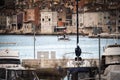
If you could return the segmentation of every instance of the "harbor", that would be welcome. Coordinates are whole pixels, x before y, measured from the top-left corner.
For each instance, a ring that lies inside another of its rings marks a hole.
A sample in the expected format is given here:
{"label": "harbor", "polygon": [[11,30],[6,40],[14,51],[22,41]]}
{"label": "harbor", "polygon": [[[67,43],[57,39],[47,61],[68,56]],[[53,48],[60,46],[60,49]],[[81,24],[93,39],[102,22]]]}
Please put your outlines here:
{"label": "harbor", "polygon": [[[66,41],[66,40],[59,41],[57,36],[35,36],[35,54],[34,53],[34,38],[31,34],[31,36],[21,35],[0,35],[0,42],[2,43],[6,42],[7,43],[17,43],[15,44],[0,44],[0,50],[7,49],[17,50],[19,52],[19,56],[22,61],[22,65],[26,67],[27,68],[33,68],[37,69],[37,73],[40,74],[41,78],[44,78],[44,76],[48,76],[47,79],[49,80],[53,79],[53,80],[57,79],[60,80],[62,77],[64,80],[68,80],[67,75],[68,74],[67,71],[71,66],[71,71],[73,66],[73,71],[76,66],[77,68],[77,61],[75,61],[75,55],[76,57],[74,50],[76,46],[76,36],[74,35],[69,36],[70,40]],[[92,38],[81,36],[79,36],[80,44],[81,50],[82,48],[82,52],[81,56],[84,61],[86,61],[86,64],[85,64],[80,67],[86,67],[98,66],[99,64],[99,45],[95,45],[99,43],[99,39],[97,38]],[[114,44],[115,42],[115,40],[110,38],[101,38],[101,56],[103,52],[106,45],[109,44]],[[66,71],[62,73],[66,73],[64,75],[60,75],[61,71]],[[119,40],[116,42],[120,44],[120,41]],[[96,64],[95,64],[92,62],[96,61]],[[91,65],[90,63],[89,65],[90,61],[92,61]],[[88,71],[90,70],[92,69],[88,69]],[[35,55],[35,59],[34,56],[34,54]],[[94,68],[95,67],[91,68],[94,69]],[[96,67],[95,69],[97,70]],[[50,77],[53,76],[52,78]],[[89,63],[87,63],[88,61]],[[55,74],[54,72],[55,70]]]}
{"label": "harbor", "polygon": [[120,80],[120,39],[119,41],[120,35],[120,7],[119,5],[120,1],[106,0],[100,1],[102,0],[43,0],[14,0],[16,1],[8,0],[1,0],[0,5],[0,80]]}
{"label": "harbor", "polygon": [[[35,46],[36,56],[38,51],[55,51],[56,55],[56,58],[62,58],[65,53],[72,53],[65,56],[69,56],[70,58],[75,56],[75,54],[73,53],[76,46],[76,37],[75,35],[73,36],[69,36],[70,40],[68,41],[65,40],[59,41],[57,36],[36,36]],[[10,43],[17,43],[15,44],[0,44],[0,49],[8,48],[12,49],[19,50],[20,54],[20,58],[25,59],[27,58],[34,59],[33,54],[34,56],[34,36],[30,35],[32,36],[18,35],[0,35],[1,39],[0,37],[0,43],[5,43],[3,42]],[[82,36],[78,37],[80,38],[80,46],[82,50],[82,52],[88,52],[87,57],[84,53],[82,57],[89,58],[89,57],[92,58],[98,58],[98,38],[90,38]],[[107,38],[103,38],[102,40],[101,38],[101,54],[103,51],[103,47],[108,44],[111,44],[115,42],[115,40],[110,38],[111,39]],[[117,42],[119,43],[120,41],[118,40]],[[91,53],[92,55],[89,54]],[[37,59],[37,56],[36,57]]]}

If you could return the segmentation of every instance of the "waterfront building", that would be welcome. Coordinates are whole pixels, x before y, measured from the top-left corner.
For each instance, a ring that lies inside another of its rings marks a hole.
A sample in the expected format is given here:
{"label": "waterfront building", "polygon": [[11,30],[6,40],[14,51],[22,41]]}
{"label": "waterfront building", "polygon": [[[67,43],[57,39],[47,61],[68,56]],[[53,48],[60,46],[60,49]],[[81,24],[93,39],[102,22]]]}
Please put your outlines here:
{"label": "waterfront building", "polygon": [[113,33],[117,31],[119,32],[120,30],[119,26],[120,27],[119,25],[120,23],[119,19],[120,21],[120,11],[119,10],[115,11],[117,10],[115,10],[111,11],[103,12],[103,17],[102,22],[103,28],[102,26],[103,30],[102,28],[103,32],[109,33]]}
{"label": "waterfront building", "polygon": [[66,18],[67,14],[66,16],[66,12],[65,8],[61,8],[60,10],[59,8],[57,15],[58,13],[58,19],[57,26],[55,28],[55,32],[59,33],[63,33],[63,31],[67,29],[67,24],[66,26],[67,20],[66,22],[67,19]]}
{"label": "waterfront building", "polygon": [[40,22],[39,24],[40,20],[40,16],[38,7],[34,8],[28,9],[26,9],[24,13],[24,16],[23,23],[24,21],[22,31],[24,33],[33,33],[33,29],[38,30],[40,29],[38,29],[40,26]]}
{"label": "waterfront building", "polygon": [[23,22],[23,14],[24,13],[21,12],[17,13],[11,16],[11,29],[10,33],[19,33],[22,28]]}
{"label": "waterfront building", "polygon": [[[2,12],[0,15],[0,28],[3,32],[1,33],[16,33],[22,28],[23,20],[23,14],[21,12],[13,15],[9,14],[11,13],[6,13]],[[9,9],[8,11],[10,11]]]}
{"label": "waterfront building", "polygon": [[[8,0],[2,0],[1,7],[0,5],[1,13],[5,14],[10,15],[11,19],[10,20],[11,24],[9,27],[9,29],[6,25],[5,32],[18,33],[33,33],[33,25],[34,25],[36,33],[49,34],[55,33],[57,29],[66,29],[66,33],[75,33],[76,31],[76,15],[75,17],[76,9],[76,4],[75,0],[71,0],[67,1],[63,0],[47,0],[43,1],[39,0],[14,0],[16,1]],[[80,29],[79,31],[80,33],[83,32],[86,34],[92,34],[92,33],[96,34],[102,31],[103,32],[111,33],[115,31],[116,30],[115,23],[119,23],[118,24],[117,28],[119,29],[120,28],[119,25],[120,22],[119,17],[120,16],[119,13],[120,12],[118,9],[117,16],[117,21],[114,20],[116,20],[116,16],[114,15],[116,12],[114,8],[114,4],[108,6],[109,9],[113,9],[112,11],[108,10],[101,12],[103,11],[99,9],[103,8],[98,4],[104,4],[104,2],[100,0],[95,1],[95,3],[94,0],[80,0],[78,3],[79,9],[78,7],[79,17],[79,25]],[[23,21],[19,23],[18,20],[19,19],[18,16],[20,11],[21,11],[24,13],[23,17],[24,17]],[[48,21],[45,17],[46,14],[49,18]],[[6,9],[2,9],[4,5]],[[94,5],[90,5],[94,3],[95,5]],[[44,21],[42,20],[46,20],[46,22]],[[96,5],[99,5],[97,6],[99,7],[95,6]],[[14,21],[17,20],[17,22]],[[99,28],[100,30],[100,31],[98,30]],[[108,2],[107,0],[106,3]],[[33,19],[34,17],[34,21]],[[8,18],[7,20],[9,20]],[[44,10],[45,9],[47,10]]]}
{"label": "waterfront building", "polygon": [[[84,17],[83,19],[84,15],[83,13],[79,13],[78,16],[79,16],[78,21],[79,19],[79,28],[83,28],[84,26],[83,27]],[[76,14],[72,14],[72,26],[76,26],[77,25],[76,21],[77,23],[76,18]]]}
{"label": "waterfront building", "polygon": [[[84,28],[86,29],[84,29],[85,33],[88,32],[87,34],[95,34],[95,35],[101,32],[102,31],[102,27],[103,13],[101,12],[88,12],[84,13],[83,17],[84,15],[84,22],[83,20],[84,24]],[[101,31],[97,31],[100,29],[101,29]],[[94,16],[93,17],[93,15],[94,15]]]}
{"label": "waterfront building", "polygon": [[44,34],[50,34],[54,32],[54,29],[57,25],[58,18],[57,17],[57,12],[54,12],[47,10],[44,11],[44,10],[40,12],[41,16],[41,22],[40,20],[41,24],[41,33]]}
{"label": "waterfront building", "polygon": [[5,30],[9,30],[11,24],[10,23],[10,16],[7,16],[3,14],[1,14],[0,17],[0,33],[3,33],[7,31]]}
{"label": "waterfront building", "polygon": [[33,31],[33,27],[35,19],[35,13],[34,15],[35,10],[33,9],[28,9],[24,12],[24,16],[23,23],[24,21],[23,26],[22,30],[23,32],[24,33],[32,33]]}
{"label": "waterfront building", "polygon": [[[78,17],[80,18],[78,18],[79,22],[79,28],[82,28],[83,33],[88,34],[94,34],[95,35],[102,32],[108,32],[108,26],[107,28],[108,23],[110,20],[110,14],[107,12],[85,12],[83,13],[79,13]],[[72,17],[72,26],[76,26],[76,14],[73,14]]]}
{"label": "waterfront building", "polygon": [[13,33],[17,30],[17,15],[12,15],[11,22],[12,29]]}
{"label": "waterfront building", "polygon": [[17,12],[17,26],[18,30],[22,29],[23,23],[23,12],[19,12],[18,14]]}

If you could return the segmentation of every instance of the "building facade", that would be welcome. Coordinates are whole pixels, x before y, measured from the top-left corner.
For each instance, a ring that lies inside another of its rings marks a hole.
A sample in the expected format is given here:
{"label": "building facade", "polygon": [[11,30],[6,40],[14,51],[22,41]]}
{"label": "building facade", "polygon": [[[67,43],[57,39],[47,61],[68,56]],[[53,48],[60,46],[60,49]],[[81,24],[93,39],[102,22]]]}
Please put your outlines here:
{"label": "building facade", "polygon": [[5,31],[10,30],[11,30],[11,17],[6,15],[2,15],[4,14],[0,15],[0,33],[8,33]]}
{"label": "building facade", "polygon": [[47,11],[41,11],[40,15],[41,13],[41,22],[40,20],[41,26],[41,33],[44,34],[50,34],[54,32],[54,29],[57,25],[58,18],[57,17],[57,12]]}
{"label": "building facade", "polygon": [[[79,28],[82,28],[82,31],[86,34],[95,34],[95,35],[102,32],[109,32],[109,28],[108,28],[110,20],[110,14],[107,12],[86,12],[84,13],[79,13],[78,17],[79,23]],[[76,14],[73,14],[72,17],[72,26],[76,26]]]}

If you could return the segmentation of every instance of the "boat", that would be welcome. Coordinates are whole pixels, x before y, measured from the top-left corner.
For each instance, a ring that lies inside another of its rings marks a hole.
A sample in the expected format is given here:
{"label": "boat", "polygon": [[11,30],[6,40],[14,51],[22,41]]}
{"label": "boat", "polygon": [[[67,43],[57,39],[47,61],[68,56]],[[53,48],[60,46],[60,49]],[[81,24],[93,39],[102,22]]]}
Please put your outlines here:
{"label": "boat", "polygon": [[69,37],[70,36],[68,36],[64,34],[65,35],[62,35],[58,36],[58,40],[70,40]]}
{"label": "boat", "polygon": [[101,79],[108,80],[119,80],[120,78],[120,44],[114,43],[116,44],[108,45],[109,46],[105,47],[104,52],[102,55],[101,68],[103,72],[101,76]]}
{"label": "boat", "polygon": [[[67,80],[95,80],[95,77],[96,77],[98,70],[97,66],[92,66],[89,64],[89,61],[86,60],[81,63],[81,61],[78,62],[78,61],[75,61],[75,63],[77,63],[76,65],[78,65],[79,64],[79,66],[69,67],[67,68],[67,77],[68,79]],[[87,62],[86,62],[87,61]],[[85,62],[85,63],[84,62]],[[88,63],[88,64],[87,63]],[[86,65],[87,64],[87,65]]]}
{"label": "boat", "polygon": [[109,35],[114,38],[115,38],[115,43],[113,44],[108,44],[108,45],[104,47],[103,53],[101,59],[101,72],[103,72],[101,76],[101,79],[104,80],[119,80],[120,78],[120,45],[117,41],[119,38],[119,34],[120,34],[117,30],[116,32]]}
{"label": "boat", "polygon": [[0,80],[39,80],[38,76],[36,74],[34,69],[27,69],[21,65],[21,61],[19,57],[19,53],[20,52],[9,49],[4,49],[0,51]]}
{"label": "boat", "polygon": [[[67,77],[68,79],[66,80],[95,80],[95,76],[98,71],[97,64],[97,59],[87,59],[79,57],[77,58],[76,56],[74,61],[73,59],[68,61],[67,66],[68,64],[67,69]],[[84,54],[90,54],[87,52],[82,52],[82,54],[86,53]],[[72,52],[72,53],[76,54],[73,52]],[[69,54],[68,52],[67,54]]]}
{"label": "boat", "polygon": [[58,39],[59,40],[70,40],[69,36],[67,35],[66,30],[63,30],[60,34],[59,32]]}

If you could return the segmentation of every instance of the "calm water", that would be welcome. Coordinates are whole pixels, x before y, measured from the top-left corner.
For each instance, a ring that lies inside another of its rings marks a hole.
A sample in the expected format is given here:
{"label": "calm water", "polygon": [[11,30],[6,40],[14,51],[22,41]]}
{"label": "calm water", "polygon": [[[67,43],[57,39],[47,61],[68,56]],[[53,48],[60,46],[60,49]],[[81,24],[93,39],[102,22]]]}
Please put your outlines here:
{"label": "calm water", "polygon": [[[35,51],[37,54],[37,51],[55,51],[56,53],[56,58],[62,58],[65,53],[70,53],[72,54],[67,54],[66,57],[70,58],[74,58],[75,56],[75,54],[71,52],[74,52],[76,47],[76,36],[69,36],[70,40],[71,41],[58,41],[58,37],[56,36],[36,36],[35,39],[36,37],[35,46]],[[0,35],[0,43],[6,42],[10,43],[8,42],[12,43],[13,42],[17,44],[0,44],[0,49],[4,49],[8,48],[9,49],[18,50],[20,53],[20,57],[23,59],[28,58],[32,58],[30,59],[34,58],[34,38],[33,36],[19,35]],[[79,45],[82,50],[82,52],[85,52],[90,53],[88,54],[83,53],[81,56],[84,58],[98,58],[99,51],[98,46],[98,38],[91,38],[80,36],[79,39]],[[116,41],[113,39],[101,39],[101,55],[103,51],[103,48],[105,45],[114,43]],[[116,42],[120,43],[120,39],[119,41]]]}

